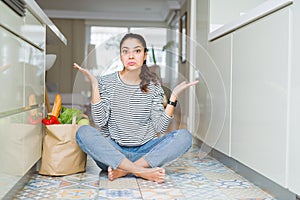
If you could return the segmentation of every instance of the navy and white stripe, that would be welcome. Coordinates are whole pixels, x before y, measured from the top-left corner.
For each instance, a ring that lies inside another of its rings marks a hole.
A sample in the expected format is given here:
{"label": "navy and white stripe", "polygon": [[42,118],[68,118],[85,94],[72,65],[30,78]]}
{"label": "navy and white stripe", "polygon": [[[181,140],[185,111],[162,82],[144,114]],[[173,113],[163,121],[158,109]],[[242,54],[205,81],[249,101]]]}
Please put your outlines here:
{"label": "navy and white stripe", "polygon": [[142,92],[139,85],[128,85],[122,82],[119,76],[118,72],[113,73],[99,78],[99,86],[101,101],[96,104],[92,104],[92,114],[94,121],[97,126],[101,127],[106,137],[109,137],[114,140],[119,144],[123,146],[138,146],[143,144],[156,137],[156,133],[162,133],[166,131],[172,118],[165,114],[163,104],[162,104],[164,92],[159,84],[157,85],[150,83],[148,87],[149,93]]}

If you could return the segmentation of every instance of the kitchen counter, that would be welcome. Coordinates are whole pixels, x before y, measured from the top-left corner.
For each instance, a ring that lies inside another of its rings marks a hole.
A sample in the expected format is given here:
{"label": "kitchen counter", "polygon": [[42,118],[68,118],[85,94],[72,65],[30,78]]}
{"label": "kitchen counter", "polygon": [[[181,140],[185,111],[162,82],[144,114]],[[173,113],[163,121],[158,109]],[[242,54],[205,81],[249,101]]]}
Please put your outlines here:
{"label": "kitchen counter", "polygon": [[208,40],[211,41],[216,39],[239,28],[254,21],[267,15],[275,11],[280,9],[293,3],[293,0],[268,0],[246,13],[240,16],[234,20],[222,26],[214,31],[209,33],[208,36]]}
{"label": "kitchen counter", "polygon": [[[65,37],[58,29],[53,23],[39,6],[34,0],[25,0],[25,1],[27,5],[27,9],[29,9],[35,16],[37,18],[51,30],[52,34],[53,34],[66,45],[67,45],[67,40]],[[48,31],[47,34],[48,36]]]}

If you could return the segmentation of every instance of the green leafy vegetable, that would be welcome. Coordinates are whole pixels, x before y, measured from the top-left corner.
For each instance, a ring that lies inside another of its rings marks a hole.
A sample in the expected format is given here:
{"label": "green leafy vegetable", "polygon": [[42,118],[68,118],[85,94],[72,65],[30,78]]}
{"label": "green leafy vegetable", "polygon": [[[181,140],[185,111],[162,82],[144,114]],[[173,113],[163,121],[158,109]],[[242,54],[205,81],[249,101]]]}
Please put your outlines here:
{"label": "green leafy vegetable", "polygon": [[76,120],[77,124],[78,122],[82,117],[82,111],[74,108],[67,108],[63,106],[62,105],[61,113],[58,119],[59,120],[61,124],[72,124],[72,120],[74,116],[76,116]]}

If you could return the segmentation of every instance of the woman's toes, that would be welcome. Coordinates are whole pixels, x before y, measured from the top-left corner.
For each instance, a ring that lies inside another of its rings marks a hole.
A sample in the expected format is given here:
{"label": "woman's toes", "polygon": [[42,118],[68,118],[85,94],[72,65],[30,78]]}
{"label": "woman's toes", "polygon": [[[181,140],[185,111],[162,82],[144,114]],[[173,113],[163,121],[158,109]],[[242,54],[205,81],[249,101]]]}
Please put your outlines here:
{"label": "woman's toes", "polygon": [[113,180],[113,171],[111,167],[108,167],[108,178],[109,180]]}

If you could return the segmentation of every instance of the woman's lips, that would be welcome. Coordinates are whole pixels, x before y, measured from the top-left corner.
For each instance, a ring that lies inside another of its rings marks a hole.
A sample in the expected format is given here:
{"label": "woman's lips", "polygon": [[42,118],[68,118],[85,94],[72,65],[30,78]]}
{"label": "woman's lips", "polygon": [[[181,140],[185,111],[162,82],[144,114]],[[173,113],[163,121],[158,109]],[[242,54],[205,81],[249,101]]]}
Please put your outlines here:
{"label": "woman's lips", "polygon": [[131,66],[132,66],[136,64],[135,62],[128,62],[128,65]]}

